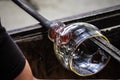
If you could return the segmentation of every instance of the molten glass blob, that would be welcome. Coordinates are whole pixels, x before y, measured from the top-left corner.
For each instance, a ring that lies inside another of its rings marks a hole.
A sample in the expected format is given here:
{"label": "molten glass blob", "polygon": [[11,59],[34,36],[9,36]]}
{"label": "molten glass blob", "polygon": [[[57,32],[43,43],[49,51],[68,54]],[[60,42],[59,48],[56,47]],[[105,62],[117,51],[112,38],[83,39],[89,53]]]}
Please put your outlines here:
{"label": "molten glass blob", "polygon": [[68,69],[73,71],[75,73],[81,76],[88,76],[94,74],[95,74],[104,68],[108,62],[110,58],[110,56],[106,54],[108,53],[106,52],[98,46],[96,45],[92,39],[95,37],[99,37],[99,39],[104,39],[108,42],[109,42],[99,31],[99,29],[92,25],[87,23],[81,22],[79,23],[75,23],[68,26],[66,26],[63,24],[60,25],[62,26],[58,26],[58,24],[53,24],[54,28],[53,26],[49,31],[49,37],[54,43],[54,49],[57,57],[63,66]]}

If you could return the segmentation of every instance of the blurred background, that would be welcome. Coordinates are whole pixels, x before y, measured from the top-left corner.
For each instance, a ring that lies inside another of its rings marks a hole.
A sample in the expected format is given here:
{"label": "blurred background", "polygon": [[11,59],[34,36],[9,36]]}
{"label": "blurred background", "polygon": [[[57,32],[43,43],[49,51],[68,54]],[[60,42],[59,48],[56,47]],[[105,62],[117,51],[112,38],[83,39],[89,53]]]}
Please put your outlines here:
{"label": "blurred background", "polygon": [[[52,20],[58,19],[70,16],[79,14],[92,11],[95,10],[109,7],[117,5],[120,5],[120,0],[25,0],[27,1],[42,15],[47,18],[47,19]],[[7,30],[11,30],[20,28],[36,24],[37,23],[38,23],[37,21],[24,11],[16,5],[10,0],[0,0],[0,15],[1,21],[3,25],[4,26],[5,26]]]}

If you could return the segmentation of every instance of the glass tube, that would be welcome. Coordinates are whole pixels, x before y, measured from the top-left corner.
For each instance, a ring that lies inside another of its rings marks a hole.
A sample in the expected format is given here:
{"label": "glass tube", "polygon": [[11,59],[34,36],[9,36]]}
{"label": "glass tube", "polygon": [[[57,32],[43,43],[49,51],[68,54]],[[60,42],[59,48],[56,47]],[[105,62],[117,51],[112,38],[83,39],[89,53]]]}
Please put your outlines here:
{"label": "glass tube", "polygon": [[[92,75],[97,73],[105,67],[108,62],[110,58],[110,56],[105,51],[95,44],[92,40],[95,37],[99,37],[99,39],[104,39],[108,42],[109,42],[105,36],[101,34],[98,28],[93,25],[92,25],[88,23],[82,22],[78,22],[80,23],[76,23],[66,26],[62,25],[58,27],[53,27],[52,30],[49,31],[49,37],[53,42],[54,40],[54,47],[55,53],[57,57],[63,66],[68,69],[71,70],[78,75],[83,76],[87,76]],[[52,40],[51,38],[52,36]]]}

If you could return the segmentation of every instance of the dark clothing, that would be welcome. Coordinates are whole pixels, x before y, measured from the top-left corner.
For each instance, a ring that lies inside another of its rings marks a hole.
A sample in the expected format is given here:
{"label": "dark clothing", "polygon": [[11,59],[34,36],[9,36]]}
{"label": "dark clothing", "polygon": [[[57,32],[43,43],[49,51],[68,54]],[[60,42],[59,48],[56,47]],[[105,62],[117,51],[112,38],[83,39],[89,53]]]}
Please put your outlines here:
{"label": "dark clothing", "polygon": [[23,69],[25,65],[25,58],[21,51],[18,47],[13,41],[10,36],[9,36],[4,28],[0,25],[0,80],[13,80],[20,74]]}

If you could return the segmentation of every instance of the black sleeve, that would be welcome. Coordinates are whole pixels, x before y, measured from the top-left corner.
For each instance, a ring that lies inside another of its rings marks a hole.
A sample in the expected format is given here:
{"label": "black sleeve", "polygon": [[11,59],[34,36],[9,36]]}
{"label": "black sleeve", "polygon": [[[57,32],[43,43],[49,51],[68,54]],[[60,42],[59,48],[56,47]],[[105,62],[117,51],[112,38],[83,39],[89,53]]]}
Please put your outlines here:
{"label": "black sleeve", "polygon": [[14,78],[18,76],[21,72],[23,69],[25,65],[25,58],[21,51],[18,47],[13,41],[10,36],[9,36],[4,28],[0,25],[0,80],[14,80]]}

